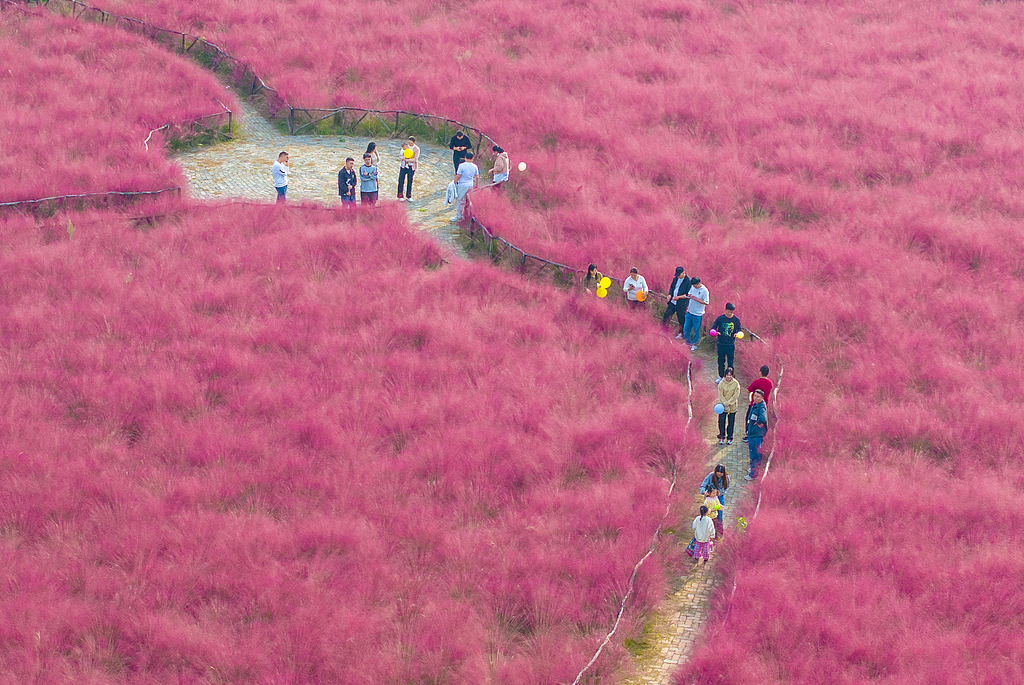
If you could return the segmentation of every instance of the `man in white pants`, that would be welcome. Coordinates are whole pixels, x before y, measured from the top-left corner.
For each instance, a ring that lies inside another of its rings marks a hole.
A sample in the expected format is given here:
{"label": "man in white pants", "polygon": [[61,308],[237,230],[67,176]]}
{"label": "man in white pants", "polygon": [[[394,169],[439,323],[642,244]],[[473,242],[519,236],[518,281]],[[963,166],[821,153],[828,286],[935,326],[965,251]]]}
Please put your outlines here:
{"label": "man in white pants", "polygon": [[456,187],[456,214],[453,221],[458,222],[463,220],[464,209],[466,201],[466,194],[477,185],[479,173],[477,165],[473,162],[474,154],[470,149],[466,154],[465,160],[459,166],[454,180]]}

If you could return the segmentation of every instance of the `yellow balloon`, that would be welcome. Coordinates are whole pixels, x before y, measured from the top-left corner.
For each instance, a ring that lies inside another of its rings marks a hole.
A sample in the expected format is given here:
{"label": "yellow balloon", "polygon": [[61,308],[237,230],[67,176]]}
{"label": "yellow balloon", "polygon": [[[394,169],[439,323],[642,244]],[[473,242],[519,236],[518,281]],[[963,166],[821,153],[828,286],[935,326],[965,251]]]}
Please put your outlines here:
{"label": "yellow balloon", "polygon": [[606,289],[610,287],[611,283],[611,281],[609,277],[603,277],[600,281],[599,283],[600,287]]}
{"label": "yellow balloon", "polygon": [[607,296],[608,292],[606,288],[601,287],[597,289],[596,293],[599,298],[603,298]]}
{"label": "yellow balloon", "polygon": [[411,149],[406,148],[403,152],[403,156],[407,159],[411,159],[414,155],[414,153],[412,149]]}
{"label": "yellow balloon", "polygon": [[734,337],[738,339],[743,339],[744,337],[744,333],[741,331],[740,331],[736,333]]}

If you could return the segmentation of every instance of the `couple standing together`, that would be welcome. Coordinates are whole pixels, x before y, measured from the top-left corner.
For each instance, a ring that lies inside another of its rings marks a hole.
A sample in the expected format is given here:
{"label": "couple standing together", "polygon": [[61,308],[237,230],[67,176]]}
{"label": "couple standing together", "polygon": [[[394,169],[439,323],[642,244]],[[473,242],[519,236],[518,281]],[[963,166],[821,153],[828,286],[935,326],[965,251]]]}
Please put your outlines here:
{"label": "couple standing together", "polygon": [[701,282],[699,277],[690,278],[686,274],[684,267],[677,267],[675,275],[670,285],[666,310],[662,323],[666,326],[674,313],[681,329],[675,338],[691,344],[691,351],[695,351],[699,342],[702,320],[710,299],[709,291]]}

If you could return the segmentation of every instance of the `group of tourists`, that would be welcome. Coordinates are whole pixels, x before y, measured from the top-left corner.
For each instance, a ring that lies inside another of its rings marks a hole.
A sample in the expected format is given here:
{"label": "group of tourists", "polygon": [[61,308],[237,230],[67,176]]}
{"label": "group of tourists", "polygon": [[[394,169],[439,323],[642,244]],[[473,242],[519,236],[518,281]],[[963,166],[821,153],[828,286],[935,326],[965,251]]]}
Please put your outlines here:
{"label": "group of tourists", "polygon": [[[715,339],[717,355],[717,380],[718,446],[727,446],[733,443],[736,419],[740,403],[741,387],[735,376],[735,341],[745,336],[734,304],[729,301],[708,329],[708,335]],[[667,329],[674,314],[679,327],[676,339],[690,345],[690,351],[696,351],[701,335],[703,320],[710,302],[709,290],[699,277],[687,275],[685,268],[677,267],[669,287],[661,324]],[[692,524],[694,537],[687,551],[696,559],[702,558],[706,561],[714,541],[723,536],[723,511],[730,478],[725,467],[720,463],[704,480],[699,490],[704,502]],[[768,429],[767,403],[771,398],[774,386],[769,377],[770,367],[760,366],[760,376],[747,386],[748,400],[744,421],[745,435],[742,440],[748,444],[749,466],[744,477],[749,482],[757,478],[762,458],[762,445]],[[643,309],[649,301],[650,289],[645,279],[634,266],[622,283],[623,297],[630,308]],[[600,273],[595,264],[590,264],[581,284],[585,291],[605,298],[612,281]]]}
{"label": "group of tourists", "polygon": [[[370,142],[362,156],[362,165],[356,166],[354,157],[346,158],[344,165],[338,172],[338,195],[343,203],[352,205],[356,203],[357,191],[360,203],[366,205],[376,205],[379,193],[379,155],[376,142]],[[460,129],[449,141],[449,147],[453,153],[454,179],[450,185],[448,204],[456,203],[456,215],[452,221],[462,221],[467,193],[478,185],[479,169],[474,160],[475,156],[470,138]],[[402,201],[413,201],[413,180],[419,165],[421,151],[415,136],[409,136],[403,144],[398,157],[399,169],[397,188],[397,200]],[[290,170],[288,152],[282,152],[272,166],[272,174],[278,204],[285,203]],[[493,182],[497,187],[509,179],[509,156],[500,146],[494,145],[492,149],[495,156],[495,162],[491,171]]]}

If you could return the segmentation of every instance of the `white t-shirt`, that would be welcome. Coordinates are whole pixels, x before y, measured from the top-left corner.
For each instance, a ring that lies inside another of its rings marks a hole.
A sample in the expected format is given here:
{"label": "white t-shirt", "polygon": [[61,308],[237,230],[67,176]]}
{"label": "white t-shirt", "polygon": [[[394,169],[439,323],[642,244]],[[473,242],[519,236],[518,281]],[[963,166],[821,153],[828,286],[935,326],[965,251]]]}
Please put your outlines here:
{"label": "white t-shirt", "polygon": [[705,515],[703,518],[699,517],[695,518],[692,525],[697,542],[705,543],[710,541],[713,536],[715,530],[714,525],[714,519],[709,515]]}
{"label": "white t-shirt", "polygon": [[278,161],[274,161],[272,168],[272,173],[275,187],[286,187],[288,184],[288,176],[289,168]]}
{"label": "white t-shirt", "polygon": [[[692,297],[696,297],[705,302],[709,302],[709,290],[701,284],[691,288],[688,294]],[[701,304],[690,298],[687,312],[695,316],[703,316],[706,308],[706,304]]]}
{"label": "white t-shirt", "polygon": [[[644,277],[641,275],[637,275],[636,279],[631,276],[624,280],[623,285],[623,289],[626,294],[628,300],[635,301],[637,292],[642,291],[648,294],[649,290]],[[629,288],[630,284],[635,288],[631,291]]]}
{"label": "white t-shirt", "polygon": [[473,186],[474,180],[479,173],[478,167],[473,162],[463,161],[459,167],[457,173],[460,177],[457,186]]}

